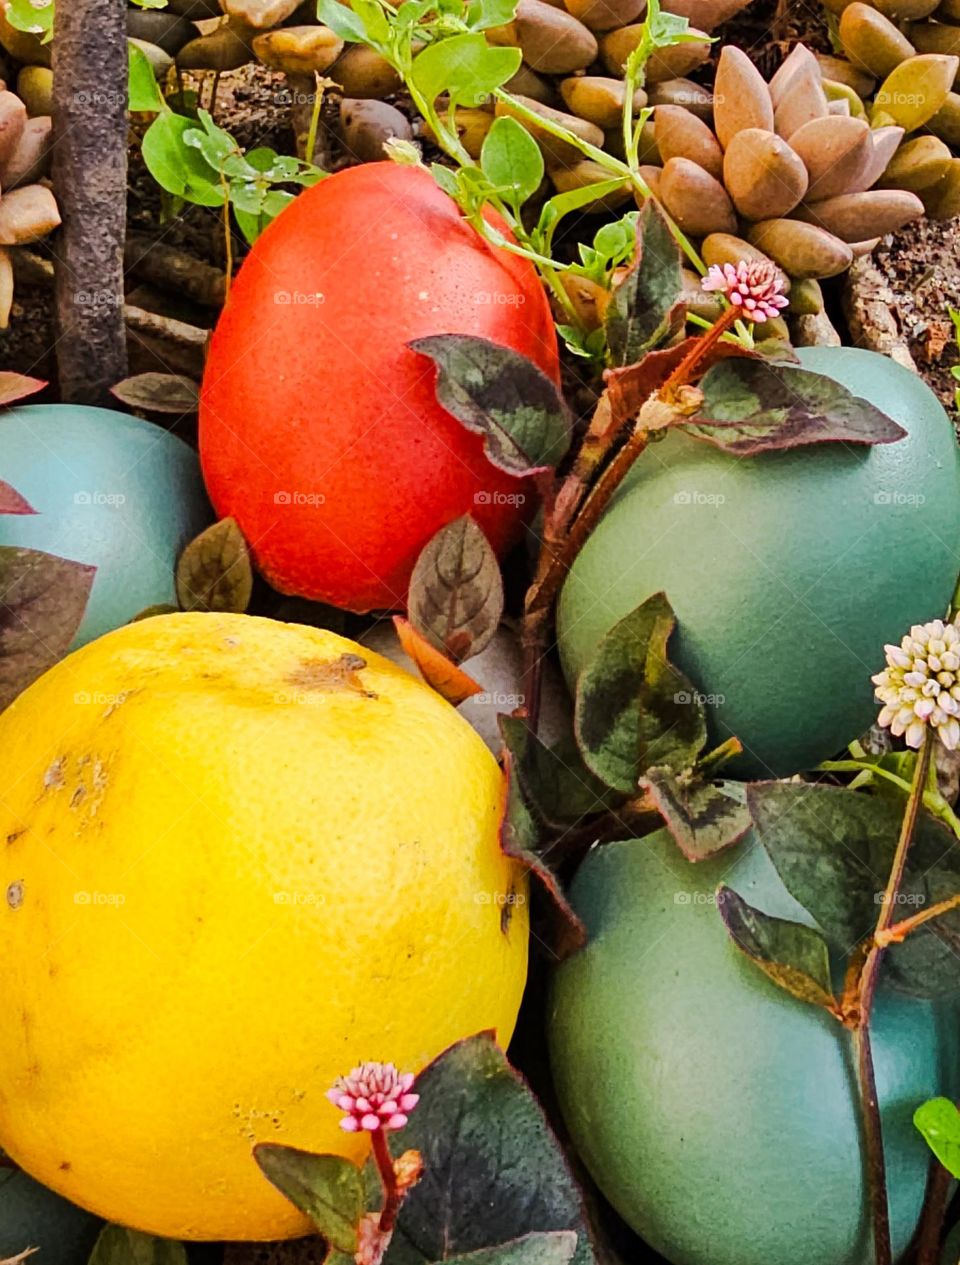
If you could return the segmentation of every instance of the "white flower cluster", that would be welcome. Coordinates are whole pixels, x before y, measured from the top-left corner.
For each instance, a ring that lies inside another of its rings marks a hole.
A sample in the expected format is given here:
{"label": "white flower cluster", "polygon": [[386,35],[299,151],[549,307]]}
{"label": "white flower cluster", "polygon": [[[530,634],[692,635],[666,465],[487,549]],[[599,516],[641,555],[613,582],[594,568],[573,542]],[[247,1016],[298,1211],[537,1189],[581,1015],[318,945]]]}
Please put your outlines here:
{"label": "white flower cluster", "polygon": [[908,746],[919,749],[928,727],[933,729],[945,747],[952,751],[960,745],[960,628],[936,619],[926,625],[914,625],[898,646],[885,645],[887,667],[872,678],[877,699],[884,704],[878,719],[880,726],[889,728],[895,736],[903,735]]}

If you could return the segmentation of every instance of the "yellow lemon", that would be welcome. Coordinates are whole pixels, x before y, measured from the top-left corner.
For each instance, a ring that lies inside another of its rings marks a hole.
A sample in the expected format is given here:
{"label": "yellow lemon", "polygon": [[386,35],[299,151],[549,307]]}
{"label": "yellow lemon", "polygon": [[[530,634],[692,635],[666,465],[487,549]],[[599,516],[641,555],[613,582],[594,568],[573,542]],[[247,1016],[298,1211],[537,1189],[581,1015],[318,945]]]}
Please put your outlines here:
{"label": "yellow lemon", "polygon": [[525,980],[528,936],[525,876],[498,846],[501,780],[493,755],[451,706],[399,667],[333,633],[251,617],[175,614],[128,625],[88,645],[39,678],[0,718],[0,999],[0,1143],[32,1176],[105,1218],[157,1234],[188,1239],[276,1239],[308,1232],[307,1222],[262,1176],[251,1154],[254,1142],[271,1141],[363,1159],[368,1139],[344,1133],[325,1093],[338,1076],[364,1060],[383,1060],[414,1072],[459,1038],[492,1028],[504,1044],[511,1036]]}

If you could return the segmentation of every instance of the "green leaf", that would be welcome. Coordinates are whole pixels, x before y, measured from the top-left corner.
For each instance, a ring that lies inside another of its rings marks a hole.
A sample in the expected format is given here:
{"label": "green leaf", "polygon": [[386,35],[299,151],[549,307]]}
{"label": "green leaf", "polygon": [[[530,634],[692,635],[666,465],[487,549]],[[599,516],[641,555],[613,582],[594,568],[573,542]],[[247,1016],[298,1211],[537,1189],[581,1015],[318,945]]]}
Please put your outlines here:
{"label": "green leaf", "polygon": [[193,203],[206,206],[222,206],[225,200],[225,193],[218,176],[195,147],[188,146],[184,140],[186,133],[196,129],[196,122],[167,110],[158,115],[144,135],[141,152],[146,166],[159,185],[169,193]]}
{"label": "green leaf", "polygon": [[295,1148],[261,1142],[254,1147],[254,1158],[269,1181],[315,1224],[320,1233],[331,1247],[344,1253],[353,1254],[357,1249],[359,1223],[364,1211],[364,1184],[362,1172],[358,1167],[342,1157],[326,1154],[313,1154]]}
{"label": "green leaf", "polygon": [[534,1233],[496,1247],[451,1257],[444,1257],[445,1265],[565,1265],[573,1259],[577,1249],[578,1235],[570,1230],[550,1233]]}
{"label": "green leaf", "polygon": [[433,360],[438,368],[436,394],[439,402],[471,432],[483,435],[485,456],[498,468],[518,477],[559,463],[567,453],[572,433],[568,410],[559,389],[533,362],[510,348],[473,335],[443,334],[413,340],[407,346]]}
{"label": "green leaf", "polygon": [[681,255],[661,208],[655,199],[649,198],[645,204],[637,228],[637,260],[624,279],[612,292],[605,316],[605,325],[612,362],[617,365],[632,364],[678,328],[683,318],[683,307],[679,300],[682,289]]}
{"label": "green leaf", "polygon": [[906,436],[906,431],[871,403],[854,395],[833,379],[793,365],[772,362],[766,359],[731,357],[711,367],[700,384],[705,399],[699,413],[683,426],[687,434],[738,456],[751,456],[760,452],[823,442],[838,442],[870,445],[896,442]]}
{"label": "green leaf", "polygon": [[523,791],[525,801],[547,825],[561,828],[587,816],[602,812],[622,802],[622,795],[607,788],[585,765],[572,736],[548,748],[530,729],[525,720],[502,713],[498,719],[504,743],[513,756],[513,767]]}
{"label": "green leaf", "polygon": [[52,39],[55,17],[55,0],[9,0],[5,7],[7,21],[15,28],[38,36],[44,44]]}
{"label": "green leaf", "polygon": [[[553,1265],[554,1261],[571,1260],[577,1265],[594,1265],[595,1260],[586,1228],[580,1194],[562,1152],[533,1093],[511,1067],[490,1034],[480,1034],[454,1045],[423,1071],[416,1080],[420,1101],[401,1137],[402,1149],[418,1149],[424,1160],[424,1175],[403,1203],[384,1265],[417,1265],[455,1261],[494,1248],[515,1253],[480,1257],[476,1265]],[[535,1245],[517,1246],[516,1241],[532,1234],[553,1234],[558,1231],[572,1232],[577,1242],[572,1256],[530,1253]]]}
{"label": "green leaf", "polygon": [[832,988],[828,947],[822,935],[814,929],[799,923],[773,916],[751,906],[738,893],[722,884],[717,890],[717,907],[726,928],[736,946],[760,968],[776,985],[800,1000],[824,1008],[836,1017],[839,1009]]}
{"label": "green leaf", "polygon": [[9,705],[20,692],[66,654],[83,618],[95,576],[96,568],[41,551],[11,546],[0,546],[0,710]]}
{"label": "green leaf", "polygon": [[519,49],[489,46],[482,32],[472,32],[451,37],[427,46],[413,61],[411,81],[427,102],[432,103],[442,93],[448,94],[452,104],[478,106],[517,72],[523,57]]}
{"label": "green leaf", "polygon": [[657,593],[612,627],[600,642],[595,653],[581,673],[577,683],[575,717],[577,739],[586,764],[608,786],[628,794],[636,792],[641,775],[658,764],[678,771],[691,767],[706,740],[706,724],[701,696],[667,658],[667,643],[675,625],[674,614],[664,593]]}
{"label": "green leaf", "polygon": [[671,835],[686,858],[694,862],[708,858],[739,841],[751,827],[751,816],[746,804],[746,793],[742,783],[725,780],[704,780],[694,771],[674,772],[671,768],[650,767],[640,782],[641,788],[647,791],[661,815]]}
{"label": "green leaf", "polygon": [[[835,949],[843,953],[873,933],[892,863],[903,814],[903,803],[855,791],[822,785],[765,782],[747,785],[747,799],[756,832],[790,894],[808,910]],[[883,970],[890,983],[916,996],[927,997],[956,992],[960,951],[960,912],[954,910],[919,927],[900,944],[893,944],[884,955]],[[960,856],[952,832],[921,811],[915,831],[894,920],[900,921],[960,892]]]}
{"label": "green leaf", "polygon": [[150,61],[136,44],[128,40],[129,65],[128,84],[128,108],[134,112],[158,112],[164,110],[166,106]]}
{"label": "green leaf", "polygon": [[553,236],[561,220],[568,214],[622,187],[624,183],[622,177],[598,182],[556,194],[547,200],[542,208],[535,232],[536,238],[542,243],[545,253],[550,254]]}
{"label": "green leaf", "polygon": [[[583,947],[586,942],[585,927],[568,902],[558,877],[539,853],[543,837],[540,821],[529,803],[516,771],[514,753],[507,747],[501,755],[506,788],[503,813],[500,825],[500,844],[504,854],[521,862],[547,901],[550,924],[545,936],[536,936],[540,943],[550,948],[558,960],[562,960]],[[504,919],[511,912],[508,904],[501,908],[501,929],[507,934],[510,922]]]}
{"label": "green leaf", "polygon": [[252,245],[263,231],[269,222],[268,218],[262,211],[257,214],[250,214],[240,209],[234,203],[233,210],[239,229],[248,245]]}
{"label": "green leaf", "polygon": [[515,18],[518,0],[470,0],[465,15],[466,24],[474,32],[508,24]]}
{"label": "green leaf", "polygon": [[186,546],[177,563],[176,572],[177,597],[183,610],[220,611],[243,613],[249,604],[253,583],[252,565],[247,544],[235,520],[228,516],[205,529]]}
{"label": "green leaf", "polygon": [[489,182],[500,191],[508,203],[519,207],[538,189],[544,174],[544,161],[539,147],[527,130],[513,118],[505,116],[496,119],[484,139],[481,151],[481,167]]}
{"label": "green leaf", "polygon": [[955,1104],[947,1098],[939,1097],[927,1101],[917,1108],[913,1117],[913,1122],[924,1138],[937,1159],[953,1177],[960,1178],[960,1112]]}
{"label": "green leaf", "polygon": [[100,1232],[87,1265],[187,1265],[187,1254],[184,1244],[178,1241],[154,1236],[117,1225],[109,1224]]}
{"label": "green leaf", "polygon": [[458,664],[482,651],[493,638],[503,613],[504,599],[502,579],[498,561],[484,533],[470,515],[465,515],[439,530],[420,553],[411,576],[408,595],[408,615],[412,624],[428,641]]}
{"label": "green leaf", "polygon": [[348,5],[340,3],[340,0],[317,0],[317,16],[319,21],[333,31],[341,38],[348,42],[369,43],[365,26],[361,18]]}

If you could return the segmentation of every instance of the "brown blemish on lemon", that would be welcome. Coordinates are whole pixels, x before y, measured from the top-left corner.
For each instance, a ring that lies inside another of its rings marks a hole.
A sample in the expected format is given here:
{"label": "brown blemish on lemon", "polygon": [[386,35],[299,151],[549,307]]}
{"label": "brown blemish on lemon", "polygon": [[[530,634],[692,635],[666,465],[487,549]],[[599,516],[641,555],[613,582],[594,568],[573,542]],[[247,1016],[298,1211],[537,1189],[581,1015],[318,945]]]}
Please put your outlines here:
{"label": "brown blemish on lemon", "polygon": [[366,659],[354,653],[343,653],[335,659],[322,659],[304,660],[285,678],[288,684],[299,689],[333,692],[346,691],[356,692],[370,698],[377,698],[376,693],[366,689],[358,673],[367,667]]}
{"label": "brown blemish on lemon", "polygon": [[56,759],[47,769],[43,777],[44,790],[57,789],[64,785],[64,769],[66,762],[66,758],[61,756]]}
{"label": "brown blemish on lemon", "polygon": [[8,885],[6,892],[6,898],[8,906],[13,910],[17,910],[22,906],[24,894],[24,884],[23,880],[15,880]]}

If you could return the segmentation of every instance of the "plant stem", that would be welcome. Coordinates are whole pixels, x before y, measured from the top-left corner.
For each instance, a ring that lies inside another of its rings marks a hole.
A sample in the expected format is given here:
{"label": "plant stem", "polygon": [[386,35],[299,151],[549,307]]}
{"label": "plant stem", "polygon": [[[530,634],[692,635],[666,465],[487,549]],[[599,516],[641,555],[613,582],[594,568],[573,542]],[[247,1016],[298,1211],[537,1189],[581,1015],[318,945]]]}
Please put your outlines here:
{"label": "plant stem", "polygon": [[385,1131],[379,1127],[371,1133],[373,1155],[382,1181],[384,1192],[384,1202],[379,1221],[379,1228],[382,1234],[387,1234],[392,1231],[401,1202],[401,1198],[391,1155],[387,1144]]}
{"label": "plant stem", "polygon": [[952,910],[960,907],[960,892],[952,897],[941,901],[914,915],[893,924],[885,930],[875,932],[875,942],[882,947],[901,942],[919,926]]}
{"label": "plant stem", "polygon": [[313,164],[323,99],[323,90],[321,86],[319,73],[314,73],[314,98],[305,147],[305,161]]}
{"label": "plant stem", "polygon": [[860,1014],[855,1033],[867,1160],[876,1265],[892,1265],[889,1213],[882,1131],[869,1030],[871,1015],[885,947],[879,939],[891,926],[930,764],[930,739],[925,735],[918,757],[889,877],[885,889],[872,943],[860,976]]}
{"label": "plant stem", "polygon": [[952,1185],[951,1174],[931,1155],[929,1174],[920,1221],[915,1240],[916,1249],[915,1265],[936,1265],[940,1258],[940,1242],[945,1214]]}

